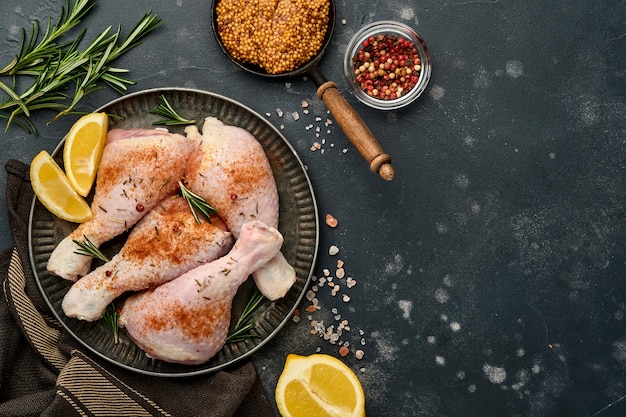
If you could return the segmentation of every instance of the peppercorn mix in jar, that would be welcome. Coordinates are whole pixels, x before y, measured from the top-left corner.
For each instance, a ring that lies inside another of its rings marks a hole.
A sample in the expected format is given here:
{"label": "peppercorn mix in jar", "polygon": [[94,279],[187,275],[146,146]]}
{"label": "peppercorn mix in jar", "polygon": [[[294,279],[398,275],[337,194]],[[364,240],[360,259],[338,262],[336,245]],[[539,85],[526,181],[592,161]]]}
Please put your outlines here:
{"label": "peppercorn mix in jar", "polygon": [[421,60],[418,52],[413,42],[405,38],[396,35],[379,34],[375,36],[371,36],[362,42],[361,47],[352,59],[356,81],[369,96],[383,100],[394,100],[406,94],[418,84],[421,67]]}

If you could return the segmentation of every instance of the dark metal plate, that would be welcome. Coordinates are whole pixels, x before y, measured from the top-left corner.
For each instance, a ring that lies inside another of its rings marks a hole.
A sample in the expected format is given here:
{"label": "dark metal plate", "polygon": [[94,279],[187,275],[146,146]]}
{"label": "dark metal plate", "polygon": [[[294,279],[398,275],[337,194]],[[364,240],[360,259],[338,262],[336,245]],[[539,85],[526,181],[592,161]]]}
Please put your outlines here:
{"label": "dark metal plate", "polygon": [[[148,358],[121,330],[119,343],[115,345],[110,329],[103,320],[91,323],[65,317],[60,304],[71,283],[46,272],[46,265],[52,251],[60,241],[75,228],[76,224],[63,221],[50,213],[35,198],[31,207],[29,230],[30,256],[35,277],[43,295],[56,317],[72,336],[97,355],[127,369],[156,376],[187,376],[217,371],[249,356],[273,337],[290,318],[308,287],[317,254],[319,231],[317,206],[310,181],[301,161],[293,148],[277,129],[252,110],[237,102],[217,94],[191,89],[171,88],[148,90],[128,95],[111,102],[97,110],[120,116],[122,119],[110,118],[110,128],[153,127],[152,123],[161,117],[149,113],[149,109],[156,107],[162,94],[183,117],[197,119],[199,128],[206,116],[215,116],[227,124],[241,127],[249,131],[263,146],[272,168],[278,188],[280,203],[280,218],[279,229],[284,237],[283,254],[296,270],[297,281],[285,297],[274,302],[267,302],[253,314],[255,326],[253,332],[258,336],[241,342],[228,344],[207,363],[200,365],[178,365]],[[237,321],[248,294],[254,284],[250,278],[240,289],[233,303],[233,321]],[[102,250],[109,255],[114,254],[124,242],[125,235],[103,245]],[[62,141],[52,155],[62,167]],[[182,133],[183,127],[173,127],[170,131]]]}

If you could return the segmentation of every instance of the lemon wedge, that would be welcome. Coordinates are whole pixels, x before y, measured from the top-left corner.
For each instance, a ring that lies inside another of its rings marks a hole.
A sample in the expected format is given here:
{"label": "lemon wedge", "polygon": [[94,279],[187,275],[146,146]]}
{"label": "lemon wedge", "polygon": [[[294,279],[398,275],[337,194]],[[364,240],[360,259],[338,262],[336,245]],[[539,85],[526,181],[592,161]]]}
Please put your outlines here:
{"label": "lemon wedge", "polygon": [[308,356],[289,354],[286,360],[283,371],[278,380],[275,393],[275,397],[278,409],[283,417],[365,417],[365,398],[362,386],[358,378],[352,370],[340,360],[332,356],[324,354],[315,354]]}
{"label": "lemon wedge", "polygon": [[93,215],[89,206],[86,202],[71,186],[66,176],[61,169],[48,152],[44,150],[35,156],[30,165],[30,178],[32,187],[35,194],[43,205],[54,215],[70,222],[81,223],[92,219]]}
{"label": "lemon wedge", "polygon": [[108,116],[104,113],[90,113],[82,117],[73,124],[65,139],[63,154],[63,159],[65,171],[70,184],[75,191],[83,197],[87,196],[93,185],[105,143],[108,129]]}

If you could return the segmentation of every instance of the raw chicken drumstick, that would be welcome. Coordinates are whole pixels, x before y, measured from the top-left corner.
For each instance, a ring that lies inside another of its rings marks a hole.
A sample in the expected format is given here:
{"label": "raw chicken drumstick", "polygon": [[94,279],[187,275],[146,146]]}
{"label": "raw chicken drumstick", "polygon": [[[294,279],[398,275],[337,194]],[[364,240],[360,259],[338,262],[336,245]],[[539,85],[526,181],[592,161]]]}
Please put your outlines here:
{"label": "raw chicken drumstick", "polygon": [[167,197],[141,219],[132,230],[120,251],[110,261],[94,270],[73,284],[63,299],[62,308],[66,316],[91,321],[99,319],[109,303],[126,291],[138,291],[155,287],[176,277],[198,266],[212,261],[224,255],[231,249],[234,239],[220,218],[212,216],[210,223],[202,218],[200,225],[196,222],[185,199],[180,197]]}
{"label": "raw chicken drumstick", "polygon": [[127,334],[150,357],[170,362],[186,364],[201,364],[213,357],[224,345],[228,332],[231,314],[231,305],[238,288],[252,272],[267,262],[278,253],[283,242],[282,235],[276,230],[259,221],[252,221],[242,226],[239,237],[231,251],[223,257],[194,269],[150,291],[146,291],[132,296],[126,301],[119,317],[119,324],[126,329]]}
{"label": "raw chicken drumstick", "polygon": [[[278,228],[279,199],[275,180],[267,157],[260,143],[247,131],[238,127],[226,125],[214,117],[207,117],[204,122],[201,136],[196,126],[190,126],[185,129],[187,136],[201,142],[198,150],[191,158],[185,174],[186,186],[209,202],[224,220],[232,234],[238,238],[242,225],[251,220],[260,220],[274,228]],[[273,259],[254,273],[253,278],[260,292],[270,300],[275,300],[284,296],[296,280],[295,271],[280,252]]]}
{"label": "raw chicken drumstick", "polygon": [[162,199],[175,193],[177,182],[183,175],[187,161],[197,146],[197,142],[182,135],[170,133],[162,129],[133,129],[129,130],[113,129],[107,133],[107,140],[98,170],[94,197],[91,206],[94,218],[87,222],[81,224],[54,249],[47,264],[47,269],[50,273],[74,281],[90,272],[91,257],[74,253],[79,248],[72,240],[84,241],[86,236],[96,247],[129,229]]}

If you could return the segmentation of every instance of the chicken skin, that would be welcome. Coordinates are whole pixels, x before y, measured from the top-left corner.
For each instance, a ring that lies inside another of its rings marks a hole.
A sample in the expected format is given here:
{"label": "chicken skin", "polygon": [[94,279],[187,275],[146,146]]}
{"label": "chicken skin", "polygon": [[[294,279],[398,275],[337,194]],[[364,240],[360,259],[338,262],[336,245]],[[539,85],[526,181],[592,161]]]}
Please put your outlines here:
{"label": "chicken skin", "polygon": [[187,161],[197,147],[197,142],[182,135],[170,133],[162,129],[134,129],[128,130],[112,129],[108,133],[96,180],[95,192],[91,207],[95,217],[91,220],[81,224],[69,235],[61,241],[51,254],[46,268],[49,272],[69,280],[75,281],[89,272],[92,258],[75,253],[78,247],[72,240],[84,241],[87,237],[96,247],[128,230],[132,226],[164,198],[175,193],[178,179],[182,178]]}
{"label": "chicken skin", "polygon": [[126,291],[138,291],[155,287],[176,277],[198,266],[212,261],[226,254],[231,248],[235,241],[220,218],[212,216],[211,223],[203,219],[198,224],[192,214],[187,202],[183,197],[167,197],[140,220],[132,230],[120,251],[110,261],[94,270],[73,284],[63,299],[62,307],[66,316],[91,321],[99,319],[109,303]]}
{"label": "chicken skin", "polygon": [[[198,150],[190,159],[185,175],[186,182],[189,189],[211,203],[222,217],[233,235],[237,238],[243,225],[252,220],[260,220],[274,228],[278,228],[279,202],[277,188],[270,164],[260,143],[247,131],[238,127],[226,125],[214,117],[207,117],[204,122],[201,135],[196,126],[188,126],[185,131],[187,136],[200,142]],[[275,300],[284,296],[296,280],[295,271],[279,251],[272,260],[258,269],[252,276],[260,292],[270,300]]]}
{"label": "chicken skin", "polygon": [[150,357],[170,362],[186,364],[200,364],[206,362],[222,348],[226,339],[230,321],[232,302],[238,288],[251,273],[266,263],[278,253],[283,243],[282,235],[275,229],[255,219],[243,225],[240,230],[239,236],[230,252],[223,257],[198,267],[154,289],[131,296],[125,303],[119,317],[119,324],[126,329],[127,334]]}

